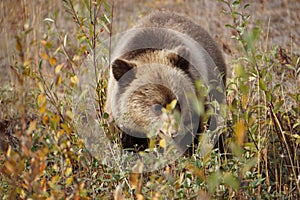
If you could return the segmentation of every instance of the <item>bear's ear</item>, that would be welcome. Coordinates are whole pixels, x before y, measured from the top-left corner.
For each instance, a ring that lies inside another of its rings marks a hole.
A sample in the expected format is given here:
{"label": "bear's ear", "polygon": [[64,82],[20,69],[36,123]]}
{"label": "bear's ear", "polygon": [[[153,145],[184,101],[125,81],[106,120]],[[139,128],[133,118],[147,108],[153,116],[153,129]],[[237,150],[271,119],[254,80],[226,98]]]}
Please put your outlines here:
{"label": "bear's ear", "polygon": [[176,47],[175,52],[171,52],[168,54],[168,58],[169,58],[171,62],[174,66],[179,68],[186,72],[190,71],[189,70],[189,66],[190,64],[188,60],[189,60],[190,54],[189,50],[185,47],[181,46],[177,48]]}
{"label": "bear's ear", "polygon": [[[130,62],[125,60],[120,59],[116,59],[112,64],[112,71],[114,78],[118,81],[120,80],[122,76],[126,74],[126,76],[124,77],[126,80],[134,78],[131,76],[134,76],[133,68],[136,67],[136,64]],[[130,72],[127,74],[125,73]]]}

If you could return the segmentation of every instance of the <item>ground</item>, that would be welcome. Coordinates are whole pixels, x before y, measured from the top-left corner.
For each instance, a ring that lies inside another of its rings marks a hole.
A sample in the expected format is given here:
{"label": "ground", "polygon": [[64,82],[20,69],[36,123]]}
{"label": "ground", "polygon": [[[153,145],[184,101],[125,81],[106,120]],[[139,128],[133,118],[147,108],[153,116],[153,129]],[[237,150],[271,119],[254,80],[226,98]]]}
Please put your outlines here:
{"label": "ground", "polygon": [[[101,11],[107,15],[98,14],[98,27],[94,32],[93,10],[88,8],[97,8],[95,1],[79,0],[46,0],[28,1],[13,0],[0,2],[0,173],[0,198],[7,199],[45,198],[62,199],[68,198],[117,199],[159,199],[226,198],[248,199],[256,196],[263,199],[282,198],[299,199],[300,109],[300,98],[299,94],[300,82],[300,2],[296,0],[284,0],[230,1],[239,13],[224,14],[223,10],[230,11],[223,0],[121,0],[109,1],[107,5],[101,4]],[[109,60],[109,56],[101,51],[93,51],[93,44],[102,45],[103,38],[107,38],[109,29],[112,35],[121,33],[131,27],[142,17],[153,11],[166,10],[185,15],[204,27],[216,41],[223,52],[228,68],[227,103],[227,119],[222,131],[228,136],[229,152],[226,159],[217,150],[209,153],[204,159],[196,154],[188,158],[183,158],[154,173],[140,173],[144,170],[140,162],[131,170],[135,173],[124,171],[119,165],[118,161],[127,162],[128,156],[112,149],[104,149],[111,155],[94,158],[91,153],[93,149],[100,149],[91,142],[101,140],[105,146],[106,141],[98,135],[89,135],[95,130],[88,124],[89,120],[83,111],[95,117],[99,117],[107,138],[117,141],[114,130],[107,130],[106,120],[108,116],[103,111],[103,104],[105,97],[106,80],[100,78],[96,89],[97,105],[90,104],[80,110],[80,103],[76,100],[85,100],[80,85],[86,82],[78,75],[90,65],[97,72],[101,67],[100,60]],[[231,37],[240,37],[237,33],[244,34],[244,26],[250,34],[239,39],[242,45]],[[93,52],[105,55],[96,62],[93,58]],[[261,35],[255,39],[255,27],[259,28]],[[240,24],[247,16],[251,16],[245,25]],[[74,103],[79,111],[79,116],[74,110]],[[117,167],[110,167],[111,162],[117,163]],[[83,126],[76,125],[76,120],[81,121]],[[91,147],[85,142],[90,138]],[[85,132],[84,138],[79,134]],[[93,39],[93,33],[98,36]],[[249,7],[242,9],[249,3]]]}

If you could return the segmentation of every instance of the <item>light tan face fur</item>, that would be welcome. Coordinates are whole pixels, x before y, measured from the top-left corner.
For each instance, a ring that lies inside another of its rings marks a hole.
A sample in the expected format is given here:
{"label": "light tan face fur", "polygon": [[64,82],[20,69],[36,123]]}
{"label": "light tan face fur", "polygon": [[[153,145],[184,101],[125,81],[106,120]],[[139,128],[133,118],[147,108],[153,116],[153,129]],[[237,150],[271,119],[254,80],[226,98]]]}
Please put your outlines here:
{"label": "light tan face fur", "polygon": [[[129,73],[131,73],[128,78],[124,78],[125,82],[121,83],[124,80],[119,79],[117,84],[115,84],[115,88],[113,88],[116,99],[112,103],[113,116],[120,128],[130,129],[134,132],[143,132],[146,134],[153,131],[159,131],[166,120],[162,110],[166,105],[170,104],[173,100],[177,100],[177,105],[176,110],[180,112],[180,107],[185,108],[183,115],[190,112],[192,106],[187,102],[189,93],[195,93],[193,82],[184,71],[176,66],[174,66],[171,59],[177,58],[171,52],[159,52],[165,55],[161,56],[148,54],[145,56],[141,56],[130,62],[125,60],[119,62],[117,67],[122,67],[129,69]],[[155,58],[156,58],[155,63],[149,61]],[[116,72],[121,72],[118,68]]]}
{"label": "light tan face fur", "polygon": [[162,109],[164,108],[173,101],[177,99],[171,90],[162,85],[158,84],[148,84],[139,88],[131,95],[129,107],[129,115],[133,121],[135,123],[140,126],[144,127],[148,127],[155,122],[162,121],[163,111]]}

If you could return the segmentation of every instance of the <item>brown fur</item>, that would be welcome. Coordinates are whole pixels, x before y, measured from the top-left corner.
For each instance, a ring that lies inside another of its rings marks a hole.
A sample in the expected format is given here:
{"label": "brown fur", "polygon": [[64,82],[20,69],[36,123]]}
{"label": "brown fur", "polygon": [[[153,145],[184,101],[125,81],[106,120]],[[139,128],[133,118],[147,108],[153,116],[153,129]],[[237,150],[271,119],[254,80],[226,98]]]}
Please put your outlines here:
{"label": "brown fur", "polygon": [[[121,38],[114,51],[112,63],[110,69],[110,74],[107,92],[106,110],[110,115],[111,119],[115,121],[116,125],[123,130],[122,142],[124,147],[132,147],[136,144],[143,149],[147,147],[147,134],[153,129],[162,121],[162,117],[155,106],[157,104],[164,107],[175,99],[181,102],[181,116],[188,118],[194,111],[189,101],[184,99],[187,94],[194,93],[200,95],[195,87],[195,81],[204,78],[208,85],[210,80],[217,80],[221,73],[225,84],[226,67],[221,53],[216,44],[206,31],[190,20],[184,17],[170,13],[159,12],[150,15],[141,20],[138,24]],[[218,92],[214,92],[213,97],[220,102],[224,101],[224,96]],[[193,130],[188,137],[189,142],[196,132],[202,129],[201,118],[200,121],[200,129]],[[183,137],[179,137],[176,141],[182,141]],[[217,68],[217,75],[214,73]]]}
{"label": "brown fur", "polygon": [[166,28],[174,30],[182,33],[188,35],[196,40],[209,54],[212,58],[218,68],[220,72],[224,74],[223,78],[224,84],[226,79],[226,65],[223,56],[216,43],[206,31],[202,27],[195,23],[191,20],[183,16],[168,12],[157,12],[149,15],[141,20],[134,28],[153,27]]}

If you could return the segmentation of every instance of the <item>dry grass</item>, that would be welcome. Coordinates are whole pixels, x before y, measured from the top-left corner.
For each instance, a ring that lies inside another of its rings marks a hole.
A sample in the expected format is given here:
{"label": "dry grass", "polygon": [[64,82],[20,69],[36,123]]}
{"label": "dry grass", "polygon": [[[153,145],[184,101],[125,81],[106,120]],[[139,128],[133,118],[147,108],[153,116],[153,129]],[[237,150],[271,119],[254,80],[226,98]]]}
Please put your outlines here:
{"label": "dry grass", "polygon": [[[183,157],[164,168],[151,173],[143,173],[143,164],[139,163],[129,172],[116,163],[126,162],[130,157],[126,154],[120,154],[115,148],[117,143],[102,151],[96,139],[107,136],[114,140],[114,131],[107,129],[106,116],[102,111],[105,97],[106,80],[96,76],[92,78],[98,99],[95,103],[85,102],[84,80],[81,76],[89,66],[98,73],[103,65],[102,60],[108,59],[108,49],[101,53],[103,59],[93,60],[104,39],[110,35],[111,26],[105,18],[111,19],[110,2],[107,6],[78,0],[68,1],[53,0],[41,1],[14,0],[0,2],[0,84],[0,150],[0,198],[5,199],[113,199],[202,199],[250,199],[254,198],[271,199],[275,198],[292,199],[299,198],[300,170],[299,156],[300,126],[300,48],[300,19],[300,4],[297,0],[287,1],[278,0],[254,2],[248,1],[229,7],[219,1],[175,0],[157,1],[115,1],[113,11],[113,33],[121,32],[132,26],[138,19],[153,10],[168,10],[185,14],[206,28],[224,51],[230,74],[227,83],[228,118],[222,133],[227,136],[228,151],[226,155],[222,155],[216,150],[211,152],[204,158],[197,155],[187,158]],[[87,116],[92,113],[93,118],[100,117],[99,122],[104,131],[93,129]],[[252,17],[242,24],[248,12]],[[252,4],[245,11],[242,6],[248,3]],[[239,12],[243,17],[233,14],[233,10]],[[232,28],[226,28],[224,24],[231,24]],[[101,147],[106,144],[107,140],[102,140]],[[99,23],[91,23],[96,17]],[[221,10],[231,11],[225,15]],[[100,153],[95,157],[95,152]],[[260,34],[256,35],[258,29]]]}

